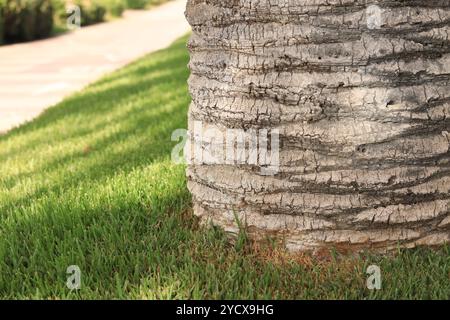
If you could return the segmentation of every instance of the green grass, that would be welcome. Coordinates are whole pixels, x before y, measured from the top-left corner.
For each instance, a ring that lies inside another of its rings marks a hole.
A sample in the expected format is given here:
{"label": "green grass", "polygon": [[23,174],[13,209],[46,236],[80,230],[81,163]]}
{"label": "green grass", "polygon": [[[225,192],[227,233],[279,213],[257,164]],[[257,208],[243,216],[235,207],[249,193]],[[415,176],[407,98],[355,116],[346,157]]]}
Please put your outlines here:
{"label": "green grass", "polygon": [[[450,248],[434,251],[423,249],[402,252],[390,258],[366,255],[323,261],[304,256],[289,257],[278,250],[269,248],[257,250],[244,240],[230,246],[221,230],[199,228],[192,214],[190,197],[186,187],[184,167],[170,163],[170,152],[175,143],[170,141],[172,131],[186,126],[189,98],[186,85],[188,56],[183,38],[167,49],[147,56],[121,70],[106,77],[48,110],[40,117],[0,138],[0,298],[7,298],[91,299],[100,298],[166,298],[288,298],[339,298],[450,298]],[[371,264],[379,264],[383,273],[383,289],[374,293],[365,288],[365,269]],[[78,265],[82,272],[82,288],[72,292],[65,286],[68,265]]]}

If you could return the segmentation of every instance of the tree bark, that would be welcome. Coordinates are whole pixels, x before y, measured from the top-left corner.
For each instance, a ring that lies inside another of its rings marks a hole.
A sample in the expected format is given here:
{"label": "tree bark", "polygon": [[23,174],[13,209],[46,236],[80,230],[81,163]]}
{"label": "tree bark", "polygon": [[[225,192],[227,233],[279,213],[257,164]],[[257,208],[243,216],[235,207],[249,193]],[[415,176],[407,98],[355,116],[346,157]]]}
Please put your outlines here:
{"label": "tree bark", "polygon": [[191,54],[189,86],[192,99],[189,114],[189,125],[192,130],[195,121],[223,132],[227,129],[278,129],[280,134],[280,168],[275,175],[262,175],[256,165],[194,162],[187,167],[188,184],[193,196],[195,214],[233,233],[238,231],[236,217],[245,223],[249,234],[256,239],[271,237],[283,240],[287,248],[294,251],[313,250],[331,246],[339,248],[385,250],[422,245],[440,245],[450,241],[450,0],[297,0],[189,0],[186,15],[193,31],[189,46]]}

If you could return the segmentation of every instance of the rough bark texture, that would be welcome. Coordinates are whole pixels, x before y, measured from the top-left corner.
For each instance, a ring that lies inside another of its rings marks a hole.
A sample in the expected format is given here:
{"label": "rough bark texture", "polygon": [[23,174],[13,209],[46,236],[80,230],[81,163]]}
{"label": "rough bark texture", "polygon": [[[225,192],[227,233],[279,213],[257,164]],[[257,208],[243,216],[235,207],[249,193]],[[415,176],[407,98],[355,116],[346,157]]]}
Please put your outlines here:
{"label": "rough bark texture", "polygon": [[[211,221],[231,232],[237,232],[236,215],[246,223],[250,234],[257,238],[268,236],[283,239],[289,250],[313,250],[330,245],[354,249],[371,248],[380,250],[421,245],[438,245],[450,241],[450,1],[438,0],[257,0],[189,0],[186,15],[194,31],[190,43],[192,75],[189,82],[192,99],[190,110],[190,127],[197,120],[223,131],[227,128],[276,128],[281,131],[280,172],[273,176],[263,176],[251,165],[221,165],[191,164],[188,169],[189,187],[194,199],[195,213],[205,221]],[[378,5],[382,10],[382,25],[370,27],[369,5]]]}

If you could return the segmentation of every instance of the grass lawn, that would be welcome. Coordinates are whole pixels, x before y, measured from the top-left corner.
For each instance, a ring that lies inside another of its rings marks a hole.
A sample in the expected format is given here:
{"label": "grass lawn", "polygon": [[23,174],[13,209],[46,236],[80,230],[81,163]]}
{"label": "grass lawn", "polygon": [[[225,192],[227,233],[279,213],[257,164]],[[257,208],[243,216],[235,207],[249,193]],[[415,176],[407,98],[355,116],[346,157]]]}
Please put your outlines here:
{"label": "grass lawn", "polygon": [[[184,37],[167,49],[147,56],[121,70],[106,77],[48,110],[40,117],[0,138],[0,298],[81,298],[85,299],[108,298],[152,299],[203,298],[287,298],[441,298],[450,299],[450,251],[449,247],[436,251],[423,249],[401,252],[390,258],[366,255],[350,258],[315,259],[306,255],[288,256],[276,248],[256,248],[243,238],[234,245],[227,244],[226,237],[220,230],[199,228],[193,216],[183,166],[171,164],[170,154],[175,142],[170,141],[172,130],[186,127],[189,98],[186,84],[188,56]],[[382,290],[370,292],[366,287],[366,267],[372,264],[380,265],[382,272]],[[78,265],[81,270],[82,289],[71,291],[66,287],[68,265]]]}

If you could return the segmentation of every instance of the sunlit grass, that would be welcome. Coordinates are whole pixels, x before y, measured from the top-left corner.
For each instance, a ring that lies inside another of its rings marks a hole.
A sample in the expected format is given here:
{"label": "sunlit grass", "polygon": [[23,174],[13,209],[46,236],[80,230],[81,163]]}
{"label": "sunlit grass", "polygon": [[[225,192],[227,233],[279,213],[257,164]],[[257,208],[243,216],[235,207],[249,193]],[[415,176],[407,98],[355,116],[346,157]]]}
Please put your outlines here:
{"label": "sunlit grass", "polygon": [[[364,256],[326,261],[319,260],[306,256],[289,256],[275,248],[256,249],[249,244],[229,245],[221,230],[199,228],[192,215],[190,197],[186,187],[184,167],[170,163],[170,152],[175,143],[170,141],[172,131],[186,126],[189,98],[186,85],[188,56],[183,38],[167,49],[148,56],[108,76],[49,110],[36,120],[13,131],[0,139],[0,298],[129,298],[133,299],[178,298],[339,298],[450,298],[450,251],[447,247],[439,251],[419,250],[403,252],[393,257]],[[382,290],[373,293],[366,288],[366,267],[377,263],[382,269]],[[71,292],[66,286],[68,265],[78,265],[82,272],[82,288]]]}

